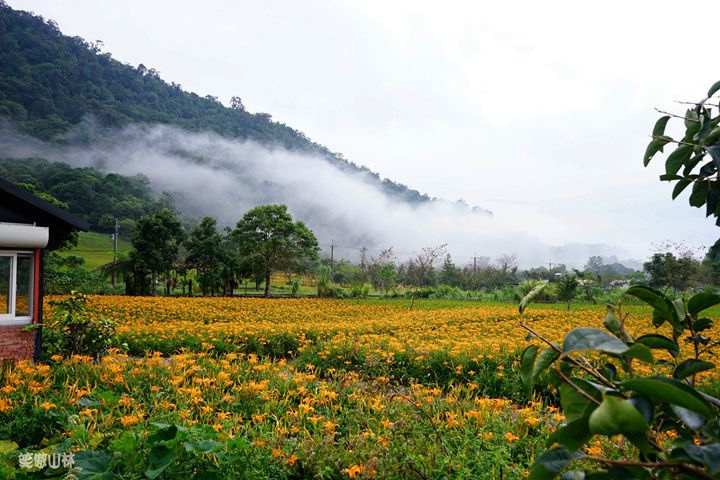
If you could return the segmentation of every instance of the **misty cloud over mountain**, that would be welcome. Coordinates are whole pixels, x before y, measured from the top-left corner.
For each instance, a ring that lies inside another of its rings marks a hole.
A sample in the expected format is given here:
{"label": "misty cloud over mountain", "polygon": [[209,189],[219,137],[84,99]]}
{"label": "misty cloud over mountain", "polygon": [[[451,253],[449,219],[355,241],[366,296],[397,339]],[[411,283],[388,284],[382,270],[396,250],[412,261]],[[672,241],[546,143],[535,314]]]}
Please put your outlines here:
{"label": "misty cloud over mountain", "polygon": [[485,211],[442,200],[417,204],[403,203],[384,194],[361,173],[343,171],[319,157],[261,145],[252,141],[239,141],[225,138],[213,133],[196,133],[165,125],[134,125],[121,129],[102,129],[91,121],[86,121],[66,134],[63,145],[44,142],[20,133],[7,126],[0,131],[0,156],[11,158],[41,157],[79,167],[89,167],[130,176],[141,174],[147,177],[154,191],[171,193],[177,207],[183,214],[197,218],[207,215],[217,218],[221,225],[233,226],[245,211],[259,204],[286,203],[291,213],[314,229],[324,250],[334,241],[337,255],[354,259],[360,246],[367,245],[371,250],[393,246],[401,260],[425,246],[447,243],[449,251],[458,263],[467,263],[474,254],[492,258],[505,254],[517,254],[521,268],[545,264],[549,261],[581,267],[590,255],[627,257],[621,249],[605,245],[572,244],[561,246],[547,246],[522,229],[509,227],[506,220],[496,218]]}

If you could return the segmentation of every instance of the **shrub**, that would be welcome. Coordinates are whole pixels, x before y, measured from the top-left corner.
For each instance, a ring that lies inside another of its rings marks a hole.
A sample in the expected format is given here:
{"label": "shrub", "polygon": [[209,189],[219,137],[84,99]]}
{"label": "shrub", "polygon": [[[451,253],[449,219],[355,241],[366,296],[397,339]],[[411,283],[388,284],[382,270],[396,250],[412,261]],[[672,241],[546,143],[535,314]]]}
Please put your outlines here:
{"label": "shrub", "polygon": [[54,313],[49,322],[43,324],[43,355],[48,358],[54,355],[88,355],[97,359],[105,353],[113,341],[115,333],[115,326],[113,322],[91,310],[87,305],[88,301],[87,296],[80,293],[74,292],[65,299],[51,301],[50,305],[54,308]]}

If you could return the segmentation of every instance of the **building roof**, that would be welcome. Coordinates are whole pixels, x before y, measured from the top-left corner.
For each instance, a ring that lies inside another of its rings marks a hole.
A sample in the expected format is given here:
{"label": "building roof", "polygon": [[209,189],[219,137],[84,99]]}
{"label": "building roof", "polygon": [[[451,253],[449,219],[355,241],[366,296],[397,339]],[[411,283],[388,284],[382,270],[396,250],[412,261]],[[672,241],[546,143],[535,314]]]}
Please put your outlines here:
{"label": "building roof", "polygon": [[0,222],[29,223],[50,228],[50,240],[48,248],[56,248],[67,235],[76,230],[86,231],[90,230],[90,224],[65,210],[37,197],[31,193],[6,180],[0,179]]}

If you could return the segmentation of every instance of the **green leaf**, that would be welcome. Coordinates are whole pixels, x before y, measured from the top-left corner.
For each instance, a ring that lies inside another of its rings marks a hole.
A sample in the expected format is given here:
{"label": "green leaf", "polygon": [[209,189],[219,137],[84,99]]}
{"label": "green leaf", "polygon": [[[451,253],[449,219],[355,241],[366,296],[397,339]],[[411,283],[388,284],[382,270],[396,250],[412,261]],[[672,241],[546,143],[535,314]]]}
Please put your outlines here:
{"label": "green leaf", "polygon": [[689,428],[695,430],[699,430],[705,424],[705,420],[703,417],[692,411],[677,405],[670,405],[671,409],[680,420]]}
{"label": "green leaf", "polygon": [[590,328],[579,328],[571,330],[566,336],[563,345],[563,354],[579,351],[590,350],[594,350],[617,354],[622,353],[628,350],[628,346],[618,338],[598,329]]}
{"label": "green leaf", "polygon": [[671,117],[669,116],[664,116],[657,120],[652,133],[653,137],[660,136],[664,135],[665,129],[667,124]]}
{"label": "green leaf", "polygon": [[[715,126],[712,130],[710,130],[703,140],[703,144],[706,145],[711,145],[715,144],[719,139],[720,141],[720,127]],[[720,118],[720,116],[718,117],[715,118]]]}
{"label": "green leaf", "polygon": [[650,348],[640,343],[634,343],[623,355],[626,357],[636,359],[649,364],[654,364],[654,358]]}
{"label": "green leaf", "polygon": [[648,145],[646,149],[645,153],[643,157],[643,162],[644,166],[648,165],[654,155],[658,153],[663,151],[665,145],[671,141],[672,141],[672,137],[664,136],[654,138]]}
{"label": "green leaf", "polygon": [[590,416],[589,421],[589,429],[591,433],[612,436],[618,434],[637,434],[645,432],[648,427],[648,423],[638,409],[629,401],[619,397],[608,395],[604,399],[600,406],[596,408]]}
{"label": "green leaf", "polygon": [[94,407],[101,406],[102,402],[85,397],[82,397],[76,401],[77,404],[81,406],[88,407]]}
{"label": "green leaf", "polygon": [[530,345],[522,352],[520,362],[520,374],[521,382],[528,397],[532,397],[533,385],[533,370],[538,349],[537,345]]}
{"label": "green leaf", "polygon": [[699,292],[691,297],[688,303],[688,310],[690,314],[694,316],[706,309],[716,305],[720,304],[720,295],[714,294],[713,293]]}
{"label": "green leaf", "polygon": [[145,474],[148,478],[153,479],[157,478],[177,457],[177,452],[173,449],[171,449],[164,445],[157,445],[152,447],[149,453],[149,462],[151,468],[146,471]]}
{"label": "green leaf", "polygon": [[709,188],[709,181],[699,181],[694,184],[689,200],[690,205],[697,208],[701,207],[705,204]]}
{"label": "green leaf", "polygon": [[170,425],[155,423],[152,425],[159,427],[157,432],[152,435],[148,436],[148,443],[152,444],[159,442],[167,441],[171,440],[175,438],[179,430],[176,425]]}
{"label": "green leaf", "polygon": [[651,400],[644,396],[640,396],[636,395],[628,399],[628,400],[642,414],[644,419],[648,422],[648,424],[652,423],[654,416],[654,406]]}
{"label": "green leaf", "polygon": [[685,163],[685,167],[683,170],[683,176],[687,177],[691,174],[692,170],[696,167],[698,163],[704,159],[705,155],[704,152],[696,155],[689,160]]}
{"label": "green leaf", "polygon": [[[569,384],[564,382],[559,385],[559,390],[562,410],[568,422],[572,422],[579,419],[587,417],[597,405],[578,392]],[[600,401],[603,395],[590,383],[580,378],[574,377],[570,377],[572,383],[590,396],[596,400]]]}
{"label": "green leaf", "polygon": [[545,452],[537,458],[532,467],[528,480],[548,480],[557,476],[557,474],[573,461],[584,457],[585,453],[577,452],[570,453],[565,447],[556,447]]}
{"label": "green leaf", "polygon": [[75,454],[74,459],[74,466],[77,470],[76,477],[81,480],[112,480],[114,476],[111,471],[113,456],[110,452],[86,450]]}
{"label": "green leaf", "polygon": [[187,452],[191,453],[200,454],[205,454],[210,453],[215,450],[219,447],[223,445],[223,443],[207,439],[196,442],[185,442],[184,446]]}
{"label": "green leaf", "polygon": [[604,326],[613,334],[625,342],[632,342],[632,338],[623,327],[617,317],[614,308],[608,305],[606,310],[606,314],[605,318],[603,322]]}
{"label": "green leaf", "polygon": [[667,158],[665,166],[667,175],[676,175],[680,168],[689,159],[692,154],[692,147],[688,145],[679,145]]}
{"label": "green leaf", "polygon": [[692,358],[682,362],[675,370],[673,374],[674,378],[681,380],[703,371],[711,370],[716,367],[713,363]]}
{"label": "green leaf", "polygon": [[519,313],[522,314],[529,304],[533,302],[535,298],[537,298],[543,290],[547,287],[548,283],[544,282],[534,287],[521,301],[519,307]]}
{"label": "green leaf", "polygon": [[720,203],[720,192],[717,187],[713,186],[709,186],[708,191],[706,205],[706,217],[714,215]]}
{"label": "green leaf", "polygon": [[690,458],[708,467],[711,474],[715,475],[720,473],[720,444],[715,443],[707,445],[699,446],[690,441],[688,441],[683,444],[683,448]]}
{"label": "green leaf", "polygon": [[708,97],[712,97],[716,92],[720,91],[720,80],[712,85],[708,91]]}
{"label": "green leaf", "polygon": [[648,334],[640,337],[635,340],[635,343],[642,344],[652,349],[660,349],[668,351],[674,358],[679,354],[680,348],[676,341],[674,340],[659,334]]}
{"label": "green leaf", "polygon": [[546,445],[551,446],[556,443],[560,444],[570,451],[576,451],[589,440],[592,436],[589,430],[588,421],[588,417],[583,417],[571,422],[568,422],[566,426],[560,428],[551,434],[548,438]]}
{"label": "green leaf", "polygon": [[683,319],[686,317],[686,313],[684,301],[681,299],[677,299],[672,301],[673,306],[675,310],[678,319]]}
{"label": "green leaf", "polygon": [[670,300],[660,292],[650,287],[643,285],[636,285],[629,288],[625,293],[627,295],[632,295],[650,305],[654,310],[654,314],[657,313],[658,317],[665,321],[669,321],[677,331],[681,331],[682,327],[675,308]]}
{"label": "green leaf", "polygon": [[555,349],[551,347],[545,347],[540,353],[537,357],[532,373],[532,378],[534,384],[540,376],[559,356],[559,352]]}
{"label": "green leaf", "polygon": [[677,198],[692,182],[692,181],[687,179],[683,179],[678,181],[678,182],[675,186],[672,193],[672,198],[673,200]]}
{"label": "green leaf", "polygon": [[696,332],[700,332],[708,329],[712,327],[713,323],[712,319],[706,318],[700,318],[693,323],[693,330]]}
{"label": "green leaf", "polygon": [[700,414],[707,418],[712,417],[712,409],[705,399],[692,388],[679,381],[673,379],[661,377],[654,377],[630,380],[622,383],[622,388],[626,390],[630,390],[654,399],[683,407]]}

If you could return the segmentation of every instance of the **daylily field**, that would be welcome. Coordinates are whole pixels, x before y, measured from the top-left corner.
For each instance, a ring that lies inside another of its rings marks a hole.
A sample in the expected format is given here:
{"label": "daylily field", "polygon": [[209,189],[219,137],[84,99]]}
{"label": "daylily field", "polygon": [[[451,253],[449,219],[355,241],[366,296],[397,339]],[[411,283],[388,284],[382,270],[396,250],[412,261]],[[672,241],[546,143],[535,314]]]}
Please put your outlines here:
{"label": "daylily field", "polygon": [[[64,478],[69,472],[64,468],[19,468],[20,454],[74,452],[74,469],[70,472],[80,478],[420,478],[524,478],[535,456],[542,452],[547,436],[565,420],[551,402],[553,391],[528,399],[520,388],[516,357],[529,342],[515,305],[489,305],[461,302],[451,305],[424,303],[411,310],[407,305],[307,299],[147,298],[90,296],[91,308],[118,323],[116,347],[99,362],[87,357],[55,357],[43,365],[26,362],[6,366],[0,385],[0,478]],[[521,319],[552,340],[561,340],[566,331],[579,326],[600,326],[605,307],[532,306]],[[630,329],[651,330],[649,309],[631,306]],[[612,454],[630,446],[609,442],[591,444],[590,450]],[[714,389],[716,378],[704,377],[705,384]]]}

